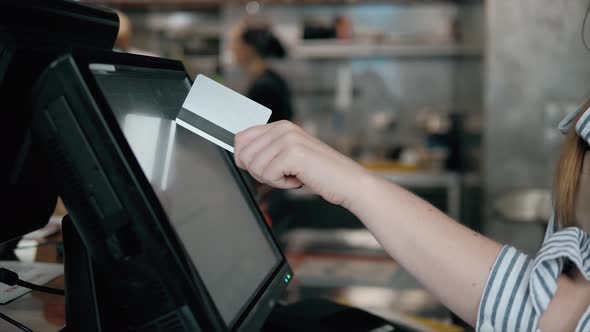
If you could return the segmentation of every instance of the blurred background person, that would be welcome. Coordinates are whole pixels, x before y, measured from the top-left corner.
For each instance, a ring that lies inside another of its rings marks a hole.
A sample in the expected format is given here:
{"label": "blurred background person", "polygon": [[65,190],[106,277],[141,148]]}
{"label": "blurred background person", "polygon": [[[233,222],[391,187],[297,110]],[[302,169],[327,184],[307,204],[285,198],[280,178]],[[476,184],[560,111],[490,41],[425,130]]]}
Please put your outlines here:
{"label": "blurred background person", "polygon": [[157,54],[144,50],[136,48],[132,46],[133,34],[133,29],[132,24],[128,16],[124,13],[118,10],[115,10],[119,18],[119,29],[113,50],[121,52],[137,54],[141,55],[150,56],[157,56]]}
{"label": "blurred background person", "polygon": [[125,51],[125,52],[130,49],[130,45],[132,36],[132,26],[130,21],[127,15],[117,10],[116,12],[119,18],[119,29],[115,43],[114,48],[118,50]]}
{"label": "blurred background person", "polygon": [[[284,59],[288,53],[267,24],[244,22],[235,27],[233,31],[230,48],[234,61],[247,76],[250,81],[245,93],[247,97],[272,110],[269,122],[273,122],[281,120],[293,120],[294,114],[290,89],[285,79],[271,68],[270,59]],[[274,226],[275,231],[287,225],[290,218],[290,208],[285,192],[273,189],[269,186],[259,183],[247,174],[243,173],[250,181],[250,189],[257,197],[260,206],[269,224]]]}
{"label": "blurred background person", "polygon": [[255,101],[272,110],[272,114],[269,122],[274,122],[280,120],[293,120],[293,109],[290,89],[284,78],[272,69],[268,59],[277,58],[285,58],[287,53],[282,44],[267,25],[257,25],[244,23],[236,27],[231,42],[231,49],[233,57],[238,66],[243,70],[251,81],[245,95]]}

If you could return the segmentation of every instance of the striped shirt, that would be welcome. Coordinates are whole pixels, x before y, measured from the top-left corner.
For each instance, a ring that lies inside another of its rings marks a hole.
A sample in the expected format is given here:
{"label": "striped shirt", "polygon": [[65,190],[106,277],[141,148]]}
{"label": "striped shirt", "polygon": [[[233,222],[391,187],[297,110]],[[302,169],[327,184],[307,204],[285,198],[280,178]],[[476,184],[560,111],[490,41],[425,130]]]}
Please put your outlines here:
{"label": "striped shirt", "polygon": [[[546,309],[557,288],[557,281],[566,263],[576,266],[586,279],[590,280],[590,236],[579,227],[570,227],[559,230],[553,216],[550,220],[542,247],[536,257],[531,258],[510,246],[503,247],[492,268],[482,295],[477,320],[477,331],[483,332],[514,331],[539,331],[537,326],[539,318]],[[577,121],[576,128],[578,135],[590,143],[590,110]],[[585,332],[590,331],[590,308],[588,308],[577,324],[576,332]],[[571,127],[576,114],[571,114],[560,123],[560,129],[565,132]]]}
{"label": "striped shirt", "polygon": [[[534,259],[509,246],[503,247],[494,264],[484,290],[480,304],[477,322],[477,331],[483,332],[502,331],[537,331],[537,323],[541,315],[547,307],[557,288],[557,281],[567,259],[576,266],[586,278],[590,280],[590,236],[579,228],[571,227],[556,231],[552,217],[541,249]],[[579,322],[576,331],[590,331],[590,310],[587,310]]]}

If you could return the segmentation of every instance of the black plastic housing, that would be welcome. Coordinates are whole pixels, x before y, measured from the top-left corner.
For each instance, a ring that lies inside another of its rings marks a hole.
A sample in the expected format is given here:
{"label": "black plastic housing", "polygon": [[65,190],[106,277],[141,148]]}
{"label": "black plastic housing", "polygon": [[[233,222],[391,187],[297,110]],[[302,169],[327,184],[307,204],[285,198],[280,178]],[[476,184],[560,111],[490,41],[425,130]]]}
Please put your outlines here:
{"label": "black plastic housing", "polygon": [[[37,105],[33,125],[35,137],[45,147],[58,190],[69,210],[72,222],[91,259],[95,288],[99,291],[100,320],[103,331],[246,331],[258,331],[285,288],[284,276],[291,272],[284,257],[243,311],[238,320],[229,327],[225,324],[203,282],[176,235],[157,197],[130,148],[115,118],[89,69],[91,63],[128,65],[185,72],[181,62],[163,59],[111,52],[76,51],[65,55],[51,65],[36,86]],[[267,227],[259,210],[234,165],[234,175],[244,195],[248,195],[250,207],[256,212],[261,224]],[[227,163],[233,165],[229,155],[225,153]],[[165,321],[169,329],[161,326]],[[66,263],[66,270],[73,268]]]}
{"label": "black plastic housing", "polygon": [[[0,224],[0,243],[16,238],[45,225],[55,206],[57,195],[47,160],[39,151],[38,144],[30,135],[32,108],[35,98],[31,93],[32,87],[46,67],[61,54],[73,47],[83,47],[106,50],[112,49],[117,35],[119,22],[116,13],[104,8],[62,0],[2,0],[0,4],[0,109],[2,120],[0,133],[0,149],[3,161],[0,165],[0,209],[4,215]],[[0,257],[9,257],[5,254],[11,253],[10,248],[4,253],[0,245]]]}

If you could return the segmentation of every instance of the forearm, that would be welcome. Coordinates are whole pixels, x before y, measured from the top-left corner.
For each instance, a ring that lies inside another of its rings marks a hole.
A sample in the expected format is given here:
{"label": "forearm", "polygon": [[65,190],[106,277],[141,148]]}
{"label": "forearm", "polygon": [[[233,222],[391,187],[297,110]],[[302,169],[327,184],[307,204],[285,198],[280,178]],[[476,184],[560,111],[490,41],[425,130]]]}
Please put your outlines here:
{"label": "forearm", "polygon": [[[299,188],[303,185],[333,204],[343,205],[360,218],[388,252],[446,305],[471,324],[477,323],[478,308],[483,326],[495,326],[503,331],[521,330],[526,331],[533,330],[541,310],[538,301],[532,301],[528,282],[535,267],[530,258],[511,247],[504,247],[460,225],[427,203],[401,188],[371,174],[365,169],[289,122],[282,121],[264,126],[256,126],[236,135],[235,159],[238,166],[248,170],[258,181],[283,189]],[[571,230],[556,240],[560,246],[563,239],[580,239],[580,235]],[[548,324],[558,320],[561,313],[557,312],[552,316],[545,316]],[[579,285],[570,291],[586,299],[590,293],[578,294]],[[576,315],[588,307],[588,303],[582,302]],[[551,272],[545,270],[544,282],[550,280]],[[564,309],[576,303],[564,300]],[[576,262],[583,267],[582,258],[578,254]],[[590,282],[584,277],[580,284],[587,286]],[[540,284],[540,289],[546,293],[548,289]],[[569,249],[563,252],[573,258]]]}
{"label": "forearm", "polygon": [[403,189],[381,178],[370,175],[360,179],[361,184],[357,186],[354,198],[345,204],[367,227],[376,237],[385,250],[451,309],[469,323],[475,324],[480,300],[488,275],[502,246],[457,223],[426,202]]}

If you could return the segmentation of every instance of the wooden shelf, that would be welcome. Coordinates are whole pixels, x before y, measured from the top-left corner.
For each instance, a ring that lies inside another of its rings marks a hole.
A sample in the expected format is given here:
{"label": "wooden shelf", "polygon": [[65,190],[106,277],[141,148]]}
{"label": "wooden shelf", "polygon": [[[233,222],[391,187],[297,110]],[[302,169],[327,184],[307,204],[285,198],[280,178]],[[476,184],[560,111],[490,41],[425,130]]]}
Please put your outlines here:
{"label": "wooden shelf", "polygon": [[313,60],[346,59],[355,58],[394,57],[483,57],[483,50],[480,46],[464,45],[442,44],[378,44],[325,41],[314,41],[304,43],[294,47],[291,50],[291,55],[294,59]]}

